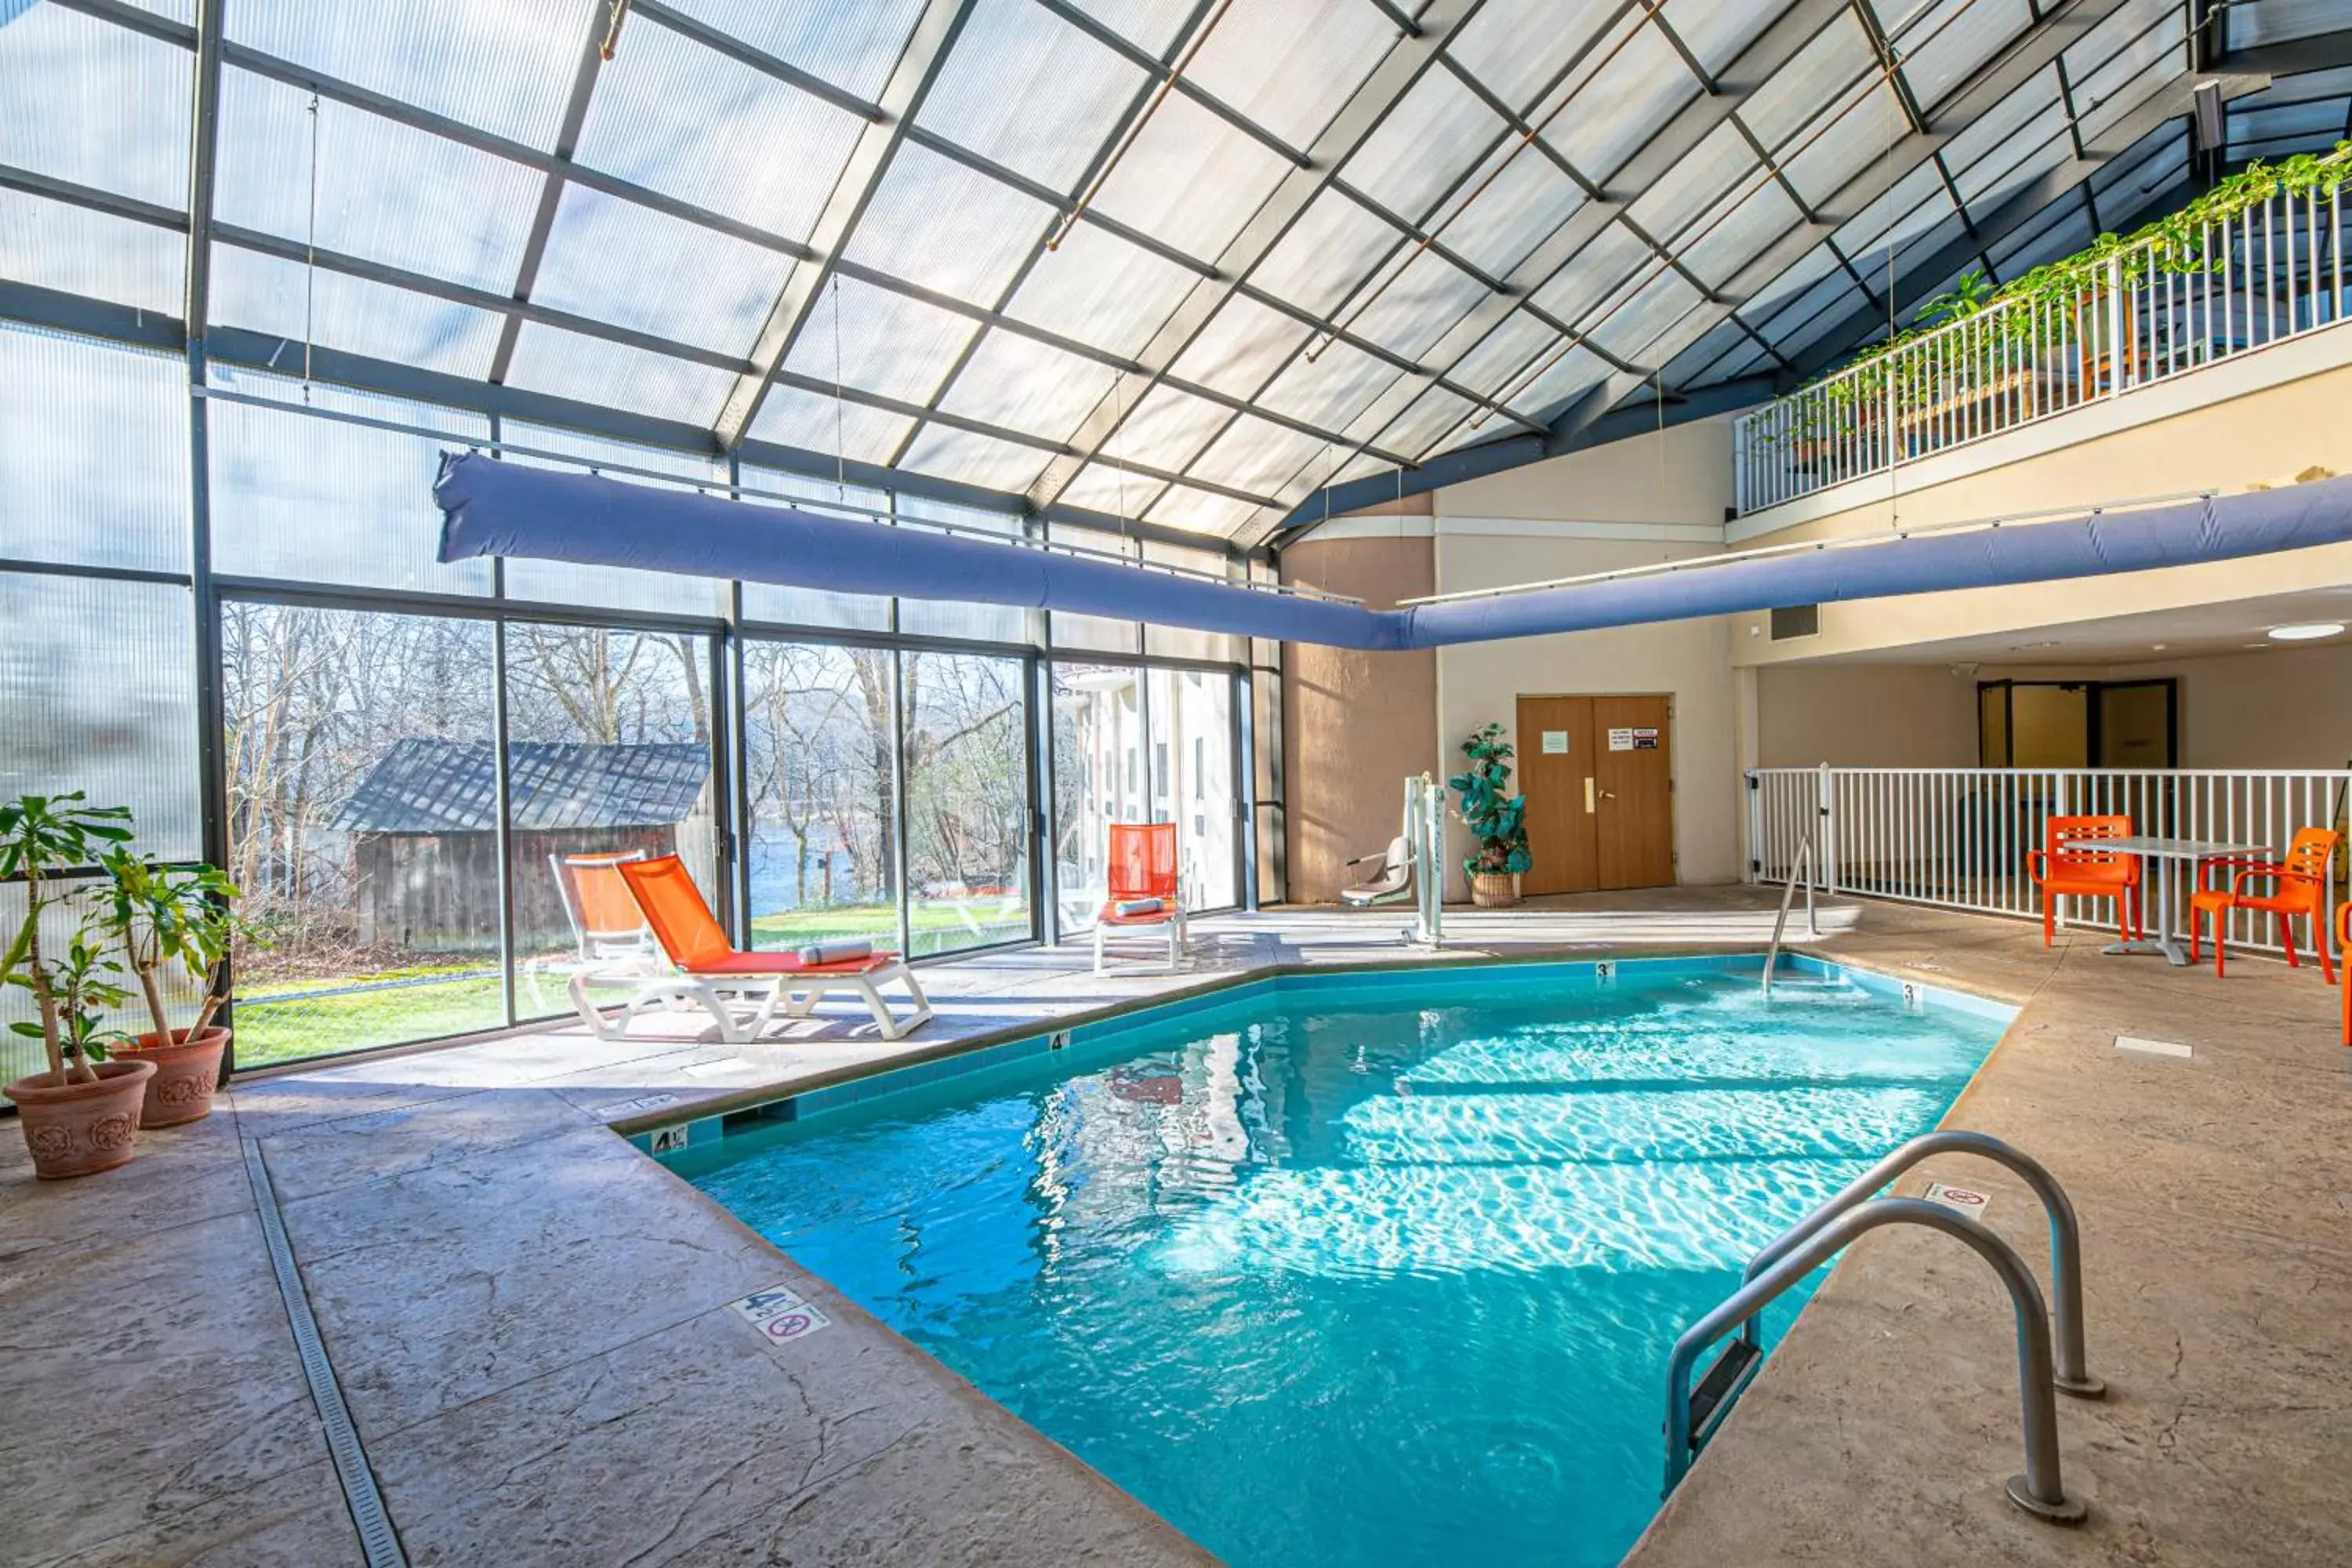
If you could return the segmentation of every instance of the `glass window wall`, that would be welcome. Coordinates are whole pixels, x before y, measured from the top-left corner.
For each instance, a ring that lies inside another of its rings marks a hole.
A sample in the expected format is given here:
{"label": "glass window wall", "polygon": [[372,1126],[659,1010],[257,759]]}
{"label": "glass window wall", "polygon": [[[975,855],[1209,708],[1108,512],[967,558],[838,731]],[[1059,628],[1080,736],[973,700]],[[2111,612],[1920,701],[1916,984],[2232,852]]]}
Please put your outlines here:
{"label": "glass window wall", "polygon": [[893,652],[888,649],[751,639],[743,651],[744,763],[747,805],[744,835],[750,933],[755,948],[787,949],[834,937],[864,937],[889,946],[898,942]]}
{"label": "glass window wall", "polygon": [[912,649],[903,654],[909,951],[917,958],[1027,939],[1032,933],[1028,845],[1029,783],[1024,662],[1017,658]]}

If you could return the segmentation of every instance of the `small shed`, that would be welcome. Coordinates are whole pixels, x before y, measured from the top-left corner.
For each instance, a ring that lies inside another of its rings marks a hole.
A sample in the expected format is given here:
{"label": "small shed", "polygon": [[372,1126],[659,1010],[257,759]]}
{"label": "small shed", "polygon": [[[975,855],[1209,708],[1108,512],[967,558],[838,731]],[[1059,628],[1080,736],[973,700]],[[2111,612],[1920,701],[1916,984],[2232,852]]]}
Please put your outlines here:
{"label": "small shed", "polygon": [[[364,946],[423,952],[494,951],[499,925],[495,748],[489,743],[403,739],[370,770],[330,824],[351,835],[355,937]],[[571,945],[572,933],[552,861],[560,856],[640,851],[649,856],[679,853],[698,870],[707,867],[711,848],[710,754],[704,743],[516,743],[509,744],[516,950],[520,954]]]}

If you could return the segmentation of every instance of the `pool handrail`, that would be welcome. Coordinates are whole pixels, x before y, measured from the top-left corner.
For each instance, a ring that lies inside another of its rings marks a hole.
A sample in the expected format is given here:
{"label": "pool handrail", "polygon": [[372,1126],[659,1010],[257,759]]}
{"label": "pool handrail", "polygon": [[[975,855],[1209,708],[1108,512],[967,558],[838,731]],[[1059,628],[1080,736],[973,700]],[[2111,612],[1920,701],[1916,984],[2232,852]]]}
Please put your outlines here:
{"label": "pool handrail", "polygon": [[1808,1276],[1811,1270],[1870,1230],[1895,1224],[1916,1225],[1957,1237],[1988,1262],[2010,1295],[2015,1321],[2025,1470],[2006,1482],[2007,1496],[2021,1510],[2052,1522],[2074,1523],[2085,1517],[2086,1507],[2063,1491],[2047,1308],[2034,1278],[2012,1247],[1996,1233],[1948,1208],[1917,1198],[1876,1198],[1835,1214],[1685,1331],[1677,1341],[1669,1360],[1664,1494],[1670,1496],[1693,1464],[1690,1384],[1695,1363],[1705,1351]]}
{"label": "pool handrail", "polygon": [[1784,886],[1764,966],[1762,980],[1763,994],[1769,997],[1799,873],[1801,869],[1805,879],[1807,930],[1809,940],[1820,939],[1816,905],[1816,880],[1811,834],[1809,829],[1801,840]]}
{"label": "pool handrail", "polygon": [[[1981,1132],[1946,1129],[1922,1134],[1905,1142],[1755,1255],[1746,1268],[1745,1279],[1752,1280],[1843,1212],[1864,1202],[1923,1160],[1946,1152],[1975,1154],[2002,1165],[2022,1179],[2041,1200],[2048,1218],[2051,1239],[2051,1274],[2056,1310],[2055,1387],[2075,1397],[2103,1398],[2106,1385],[2087,1371],[2079,1224],[2063,1186],[2042,1163],[2006,1142]],[[1752,1346],[1759,1343],[1753,1316],[1743,1327],[1743,1336]]]}

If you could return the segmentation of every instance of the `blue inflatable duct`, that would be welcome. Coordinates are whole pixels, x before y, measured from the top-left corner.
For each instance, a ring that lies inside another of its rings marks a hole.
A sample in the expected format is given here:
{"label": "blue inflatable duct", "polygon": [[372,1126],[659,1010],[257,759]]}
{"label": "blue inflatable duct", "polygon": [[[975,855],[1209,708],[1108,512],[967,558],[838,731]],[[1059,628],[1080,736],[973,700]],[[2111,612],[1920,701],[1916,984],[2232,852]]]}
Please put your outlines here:
{"label": "blue inflatable duct", "polygon": [[595,475],[533,468],[470,453],[445,456],[434,495],[446,514],[439,559],[512,556],[748,580],[810,589],[1052,609],[1252,637],[1367,649],[1419,648],[1762,610],[1774,607],[2094,576],[2251,556],[2352,541],[2352,478],[2118,512],[1858,541],[1685,563],[1674,568],[1391,610],[1265,591],[1033,548],[626,483]]}

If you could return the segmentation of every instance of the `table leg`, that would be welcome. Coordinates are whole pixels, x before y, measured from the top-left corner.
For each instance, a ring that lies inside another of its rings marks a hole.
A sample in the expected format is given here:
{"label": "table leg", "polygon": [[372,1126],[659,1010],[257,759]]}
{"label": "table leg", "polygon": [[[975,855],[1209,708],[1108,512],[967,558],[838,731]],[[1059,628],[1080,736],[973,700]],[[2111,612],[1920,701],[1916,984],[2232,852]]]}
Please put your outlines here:
{"label": "table leg", "polygon": [[2171,867],[2168,862],[2159,862],[2158,907],[2159,926],[2157,938],[2157,946],[2172,966],[2185,966],[2189,962],[2188,955],[2175,936],[2172,914],[2172,884]]}

